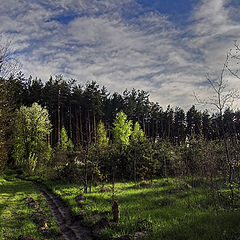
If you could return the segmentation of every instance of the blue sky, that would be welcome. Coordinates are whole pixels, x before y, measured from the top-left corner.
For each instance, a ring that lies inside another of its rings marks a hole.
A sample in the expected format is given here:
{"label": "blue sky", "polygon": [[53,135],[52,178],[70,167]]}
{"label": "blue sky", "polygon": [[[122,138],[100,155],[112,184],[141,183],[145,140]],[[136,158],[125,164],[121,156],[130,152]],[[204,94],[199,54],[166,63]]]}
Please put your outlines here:
{"label": "blue sky", "polygon": [[[22,70],[26,76],[40,77],[44,81],[48,79],[50,75],[63,74],[65,79],[73,78],[82,83],[93,80],[107,87],[111,92],[134,88],[149,91],[152,101],[156,101],[165,108],[169,104],[187,109],[195,102],[193,92],[199,93],[202,97],[206,97],[208,93],[208,88],[206,84],[206,74],[214,78],[219,75],[228,51],[234,46],[234,40],[240,40],[240,19],[239,15],[240,5],[239,0],[1,0],[0,15],[0,34],[12,41],[12,48],[16,56],[22,64]],[[227,76],[230,87],[238,88],[240,80]]]}

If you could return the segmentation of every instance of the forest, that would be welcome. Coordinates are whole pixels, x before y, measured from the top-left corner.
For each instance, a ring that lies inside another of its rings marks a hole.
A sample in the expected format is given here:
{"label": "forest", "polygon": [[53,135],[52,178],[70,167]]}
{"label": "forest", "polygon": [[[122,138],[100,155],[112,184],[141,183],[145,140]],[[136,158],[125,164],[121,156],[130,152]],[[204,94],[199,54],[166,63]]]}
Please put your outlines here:
{"label": "forest", "polygon": [[[39,79],[26,78],[21,72],[15,76],[11,75],[8,79],[1,79],[1,86],[2,106],[1,110],[2,138],[2,150],[2,154],[10,156],[5,162],[3,157],[1,163],[2,170],[8,164],[16,164],[14,159],[9,151],[14,147],[10,145],[14,140],[14,125],[20,125],[24,122],[18,122],[16,112],[24,106],[30,109],[34,104],[42,107],[48,114],[49,127],[41,126],[45,132],[46,142],[52,149],[59,150],[58,145],[61,139],[61,133],[64,129],[64,135],[72,144],[72,153],[85,150],[89,153],[98,147],[113,149],[115,147],[122,149],[121,153],[124,169],[117,169],[116,172],[127,173],[122,179],[133,175],[129,172],[132,167],[131,160],[126,160],[132,158],[132,151],[139,159],[138,164],[145,169],[152,177],[163,176],[163,172],[174,175],[176,172],[183,171],[182,174],[196,172],[201,168],[203,159],[198,159],[209,146],[213,144],[213,149],[221,149],[224,142],[231,146],[232,154],[237,154],[237,147],[240,136],[240,110],[233,111],[229,108],[224,109],[222,114],[216,113],[210,114],[207,110],[203,111],[198,110],[194,105],[186,112],[178,106],[174,109],[169,106],[164,111],[160,104],[149,101],[149,94],[142,90],[125,90],[122,94],[116,93],[110,94],[105,87],[101,87],[95,82],[89,82],[84,85],[78,84],[76,80],[64,80],[61,75],[51,78],[44,83]],[[99,166],[101,174],[108,176],[104,165],[108,162],[104,160]],[[129,133],[123,131],[118,133],[114,131],[118,123],[120,128],[127,128]],[[134,135],[141,133],[142,138],[136,140]],[[103,136],[107,139],[105,144],[100,143]],[[176,164],[181,163],[184,169],[180,169]],[[29,151],[25,157],[29,159],[30,153]],[[141,158],[145,155],[145,161]],[[147,167],[150,163],[151,167]]]}
{"label": "forest", "polygon": [[[192,207],[190,199],[186,200],[187,208],[196,207],[201,195],[207,197],[204,207],[212,210],[217,214],[229,214],[228,218],[237,221],[240,207],[239,183],[240,169],[239,163],[240,149],[240,110],[234,110],[226,103],[233,95],[229,92],[223,96],[222,78],[217,85],[212,85],[216,91],[219,102],[217,110],[213,113],[207,110],[201,111],[193,104],[189,110],[185,111],[180,107],[173,108],[169,106],[165,109],[157,103],[150,101],[149,93],[143,90],[132,89],[126,90],[122,93],[110,93],[105,86],[100,86],[94,81],[81,84],[79,80],[65,80],[61,74],[43,81],[39,78],[25,77],[21,71],[15,74],[1,75],[0,82],[0,171],[2,176],[7,176],[8,171],[15,171],[30,179],[36,178],[51,188],[64,199],[67,190],[66,186],[74,192],[71,200],[65,199],[78,216],[80,209],[76,210],[76,202],[71,202],[78,196],[80,185],[83,193],[91,199],[96,191],[109,194],[100,198],[96,197],[95,202],[102,202],[106,196],[113,204],[117,204],[117,215],[113,216],[113,221],[120,225],[111,225],[109,230],[104,229],[98,236],[102,239],[110,239],[109,236],[118,237],[122,235],[137,232],[138,226],[142,226],[138,232],[154,232],[148,239],[203,239],[194,232],[187,237],[179,236],[164,230],[159,233],[157,220],[149,220],[146,216],[137,220],[133,217],[135,224],[123,217],[121,221],[118,209],[118,204],[125,206],[121,196],[124,187],[120,184],[132,184],[128,191],[129,195],[132,189],[148,189],[167,188],[168,193],[160,204],[161,208],[174,205],[172,194],[176,194],[176,199],[185,198],[181,194],[191,191],[197,204]],[[238,225],[232,223],[232,227],[226,230],[226,237],[220,239],[238,239],[234,236],[239,236]],[[4,68],[7,57],[3,54],[0,58],[0,72]],[[96,211],[102,212],[107,205],[107,201],[98,206]],[[211,236],[222,236],[222,232],[219,228],[217,233],[214,229]],[[198,187],[209,191],[197,193]],[[182,222],[182,212],[177,221]],[[94,214],[89,212],[87,206],[85,210],[89,215]],[[142,205],[151,205],[150,200]],[[145,192],[139,196],[148,196]]]}

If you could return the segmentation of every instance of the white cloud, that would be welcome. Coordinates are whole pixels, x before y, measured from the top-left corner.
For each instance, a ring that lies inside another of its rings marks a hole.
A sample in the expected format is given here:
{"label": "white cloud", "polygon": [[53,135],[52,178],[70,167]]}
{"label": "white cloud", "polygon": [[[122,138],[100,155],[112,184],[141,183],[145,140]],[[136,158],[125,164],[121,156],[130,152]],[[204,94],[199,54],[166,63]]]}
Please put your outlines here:
{"label": "white cloud", "polygon": [[[0,31],[6,34],[13,39],[13,46],[23,64],[23,71],[27,74],[40,77],[45,81],[52,75],[62,73],[66,78],[71,77],[82,81],[95,80],[101,85],[106,85],[110,91],[122,91],[126,88],[133,88],[146,90],[151,93],[151,99],[158,102],[164,106],[170,104],[188,108],[194,103],[193,90],[203,89],[206,72],[217,73],[222,66],[227,51],[233,44],[233,40],[240,37],[240,25],[232,15],[233,11],[226,0],[203,0],[195,7],[190,19],[192,23],[185,28],[178,28],[164,16],[156,12],[148,12],[132,18],[125,17],[124,13],[142,12],[141,6],[133,0],[124,0],[120,1],[110,0],[64,0],[50,1],[2,0],[0,12]],[[58,21],[59,15],[68,16],[71,14],[75,15],[68,21],[64,22]]]}

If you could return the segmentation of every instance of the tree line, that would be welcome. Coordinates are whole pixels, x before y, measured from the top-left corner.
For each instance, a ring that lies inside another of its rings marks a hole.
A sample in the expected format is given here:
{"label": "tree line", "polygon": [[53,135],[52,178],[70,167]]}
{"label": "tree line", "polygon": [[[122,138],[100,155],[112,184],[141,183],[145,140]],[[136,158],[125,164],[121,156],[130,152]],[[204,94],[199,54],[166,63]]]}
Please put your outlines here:
{"label": "tree line", "polygon": [[[81,174],[66,174],[66,176],[75,175],[83,176],[82,182],[95,178],[110,179],[114,177],[120,179],[129,178],[133,180],[178,174],[191,174],[201,171],[206,172],[205,166],[203,171],[202,164],[206,159],[210,160],[209,153],[215,151],[217,158],[216,162],[206,163],[216,165],[220,161],[226,172],[226,162],[222,159],[224,144],[237,143],[240,136],[240,110],[233,111],[228,108],[221,114],[210,114],[207,110],[203,111],[198,110],[194,105],[186,112],[179,107],[173,108],[169,106],[165,110],[157,103],[151,102],[148,93],[142,90],[126,90],[121,94],[115,92],[110,95],[105,86],[101,87],[94,81],[82,85],[73,80],[64,80],[62,76],[51,77],[44,83],[39,79],[25,78],[21,72],[8,78],[2,78],[1,99],[1,122],[3,131],[1,138],[7,140],[1,145],[2,153],[10,155],[10,161],[18,162],[16,153],[13,159],[14,151],[19,154],[22,148],[16,140],[6,141],[12,136],[12,129],[15,129],[15,134],[20,127],[18,122],[22,113],[33,106],[35,110],[28,111],[37,112],[35,104],[43,107],[49,114],[48,132],[44,138],[47,145],[43,146],[32,139],[35,144],[47,153],[46,159],[53,158],[52,166],[69,161],[64,153],[73,148],[78,154],[76,159],[80,159],[84,166]],[[116,121],[120,113],[124,114],[123,122],[130,121],[128,126],[123,125],[116,131]],[[35,166],[36,162],[35,155],[30,155],[30,166]],[[34,133],[26,133],[26,139],[21,141],[28,144],[27,138],[32,135],[33,139]],[[51,148],[56,149],[55,157],[51,156]],[[124,129],[128,135],[120,134]],[[139,133],[143,137],[137,142]],[[127,143],[123,144],[118,142],[124,142],[124,138]],[[20,161],[22,167],[25,163]],[[237,154],[235,149],[232,154]],[[38,167],[46,163],[42,162]],[[15,128],[11,127],[13,122]],[[64,144],[69,146],[64,148]],[[28,145],[25,149],[30,149]]]}
{"label": "tree line", "polygon": [[[16,109],[23,105],[30,106],[35,102],[46,108],[48,110],[53,128],[49,138],[51,145],[56,146],[60,136],[60,130],[64,126],[70,138],[76,147],[93,143],[96,138],[97,125],[101,120],[107,129],[110,130],[117,113],[123,111],[133,123],[138,122],[143,130],[146,136],[154,141],[161,139],[166,139],[175,145],[180,145],[188,140],[191,135],[201,136],[208,140],[214,140],[223,138],[223,130],[229,138],[235,139],[239,139],[240,135],[240,110],[234,111],[227,107],[223,114],[223,129],[220,125],[221,120],[219,114],[210,114],[207,110],[203,111],[198,110],[194,104],[187,112],[179,107],[173,109],[170,105],[164,110],[160,105],[149,100],[149,95],[146,91],[133,89],[131,90],[126,90],[121,94],[115,92],[111,95],[107,90],[105,86],[101,87],[94,81],[86,83],[85,85],[78,84],[76,80],[64,80],[62,76],[50,77],[50,79],[44,83],[39,79],[26,78],[20,73],[15,76],[11,76],[8,80],[8,88],[12,90]],[[108,131],[108,137],[112,140],[112,133]]]}

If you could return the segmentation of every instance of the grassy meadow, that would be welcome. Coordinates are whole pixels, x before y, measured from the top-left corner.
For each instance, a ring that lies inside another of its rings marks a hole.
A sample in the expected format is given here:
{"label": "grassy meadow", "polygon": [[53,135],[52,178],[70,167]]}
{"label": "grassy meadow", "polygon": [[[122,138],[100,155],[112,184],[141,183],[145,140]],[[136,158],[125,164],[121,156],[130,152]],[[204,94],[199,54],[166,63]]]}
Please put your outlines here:
{"label": "grassy meadow", "polygon": [[[100,235],[104,239],[111,237],[115,237],[140,231],[146,231],[150,233],[146,239],[152,240],[171,239],[191,239],[195,240],[199,239],[214,239],[218,240],[225,239],[240,239],[240,210],[237,206],[237,201],[234,209],[226,208],[227,197],[223,200],[216,195],[216,191],[212,191],[210,187],[201,180],[186,180],[173,178],[171,179],[161,179],[150,182],[139,182],[137,185],[132,182],[124,183],[116,183],[115,188],[115,196],[120,205],[120,219],[118,223],[112,223],[109,228],[103,229]],[[110,184],[93,187],[91,193],[84,194],[87,200],[83,203],[83,207],[79,208],[75,198],[78,194],[83,193],[83,186],[75,184],[65,184],[49,182],[47,184],[71,206],[72,211],[76,214],[83,214],[85,222],[92,225],[98,218],[96,216],[106,213],[109,219],[112,219],[111,211],[112,195]],[[221,196],[228,194],[224,184],[218,183],[220,190]]]}
{"label": "grassy meadow", "polygon": [[[41,194],[41,193],[32,182],[22,180],[16,177],[16,174],[12,172],[8,172],[8,174],[4,176],[0,177],[0,240],[16,240],[20,235],[27,236],[31,236],[35,238],[40,240],[47,239],[52,240],[57,238],[59,231],[57,226],[53,220],[51,216],[50,212],[47,207],[45,200]],[[43,212],[44,217],[50,222],[48,225],[48,236],[42,234],[39,230],[39,226],[33,221],[32,215],[36,214],[36,209],[32,208],[27,202],[26,198],[30,199],[30,198],[34,199],[39,207]]]}
{"label": "grassy meadow", "polygon": [[[143,181],[136,184],[133,182],[119,182],[115,184],[115,198],[118,202],[120,206],[120,219],[118,223],[110,222],[110,227],[103,229],[99,235],[101,239],[107,239],[137,232],[141,232],[145,231],[149,233],[145,239],[149,240],[188,239],[196,240],[200,239],[225,240],[236,240],[240,238],[240,202],[236,201],[234,208],[230,208],[227,197],[229,193],[222,181],[216,181],[219,190],[214,192],[207,182],[200,179],[191,179],[169,178],[150,181]],[[11,172],[0,178],[0,240],[10,240],[17,239],[20,235],[31,236],[39,240],[46,239],[52,240],[59,239],[58,235],[59,231],[51,216],[44,199],[36,186],[31,181],[24,181],[16,177],[15,173]],[[57,194],[62,197],[71,208],[74,215],[83,215],[86,225],[92,225],[99,220],[101,216],[105,216],[110,220],[112,219],[112,195],[111,184],[106,184],[92,187],[91,193],[84,194],[86,201],[82,203],[82,207],[79,207],[76,197],[80,194],[83,194],[83,186],[79,184],[69,184],[57,182],[45,181],[46,184]],[[33,198],[39,205],[50,222],[49,227],[51,234],[46,237],[39,232],[39,229],[31,217],[35,210],[28,205],[26,201],[29,197]]]}

